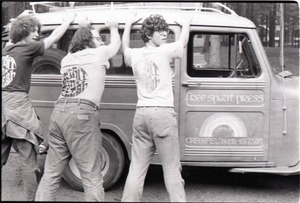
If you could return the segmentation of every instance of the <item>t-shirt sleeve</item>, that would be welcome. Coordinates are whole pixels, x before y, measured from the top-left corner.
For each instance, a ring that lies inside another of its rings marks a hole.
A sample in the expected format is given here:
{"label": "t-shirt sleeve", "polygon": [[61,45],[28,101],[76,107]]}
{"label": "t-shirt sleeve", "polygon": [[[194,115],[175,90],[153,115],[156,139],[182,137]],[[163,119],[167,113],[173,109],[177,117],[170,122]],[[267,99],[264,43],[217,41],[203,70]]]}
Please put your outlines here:
{"label": "t-shirt sleeve", "polygon": [[178,41],[172,43],[166,44],[163,45],[165,50],[168,54],[169,59],[171,60],[175,58],[181,58],[183,54],[184,47],[182,43]]}
{"label": "t-shirt sleeve", "polygon": [[36,57],[44,54],[45,50],[44,43],[43,41],[32,41],[34,42],[30,42],[29,45],[28,50],[28,54],[34,56],[32,57]]}
{"label": "t-shirt sleeve", "polygon": [[109,58],[108,52],[109,54],[109,50],[108,46],[102,46],[98,47],[92,50],[96,51],[96,55],[99,56],[99,63],[105,67],[107,69],[111,68],[110,67],[110,62],[111,58]]}

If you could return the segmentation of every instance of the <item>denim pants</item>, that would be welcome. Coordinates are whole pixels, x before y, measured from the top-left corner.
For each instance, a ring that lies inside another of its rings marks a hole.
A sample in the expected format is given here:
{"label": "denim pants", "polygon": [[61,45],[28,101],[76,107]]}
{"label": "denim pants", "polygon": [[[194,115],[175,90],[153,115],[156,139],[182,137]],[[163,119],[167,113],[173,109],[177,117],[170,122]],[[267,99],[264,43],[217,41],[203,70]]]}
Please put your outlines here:
{"label": "denim pants", "polygon": [[36,191],[41,174],[41,173],[38,167],[37,158],[37,154],[34,145],[26,140],[22,139],[16,139],[4,136],[2,136],[1,149],[2,152],[1,157],[1,167],[3,167],[6,163],[10,153],[11,147],[13,145],[18,154],[20,158],[21,163],[22,175],[24,188],[25,198],[26,201],[34,201]]}
{"label": "denim pants", "polygon": [[137,108],[134,119],[133,128],[133,133],[132,142],[133,142],[131,154],[132,157],[128,175],[123,193],[122,202],[137,202],[141,201],[144,183],[148,168],[156,149],[160,158],[162,163],[165,185],[169,195],[171,202],[185,202],[186,200],[184,185],[184,181],[181,175],[180,152],[179,146],[176,114],[172,108],[162,108],[157,107],[153,108]]}
{"label": "denim pants", "polygon": [[55,195],[59,187],[63,171],[68,164],[71,157],[72,156],[79,170],[84,188],[85,200],[88,201],[104,201],[103,178],[101,172],[101,153],[102,135],[100,129],[100,117],[98,111],[93,107],[87,104],[81,103],[57,103],[52,114],[49,129],[49,147],[45,163],[45,171],[37,190],[35,201],[55,201]]}
{"label": "denim pants", "polygon": [[26,92],[14,92],[2,91],[2,103],[1,146],[1,168],[5,165],[9,157],[12,145],[14,149],[15,149],[19,156],[21,164],[25,201],[34,201],[36,191],[41,174],[38,166],[37,157],[37,152],[36,150],[42,140],[42,131],[40,122],[32,105],[30,98]]}

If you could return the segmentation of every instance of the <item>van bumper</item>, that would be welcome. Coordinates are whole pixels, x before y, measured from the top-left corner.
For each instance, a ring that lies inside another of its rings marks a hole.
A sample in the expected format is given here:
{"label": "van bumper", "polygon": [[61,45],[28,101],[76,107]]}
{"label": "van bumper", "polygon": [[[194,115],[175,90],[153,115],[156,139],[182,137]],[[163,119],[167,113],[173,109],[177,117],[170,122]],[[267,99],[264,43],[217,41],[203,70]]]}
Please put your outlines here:
{"label": "van bumper", "polygon": [[281,175],[286,176],[295,175],[299,175],[300,173],[300,168],[299,161],[295,166],[287,167],[280,167],[282,166],[276,167],[256,168],[233,168],[229,170],[229,172],[236,173],[265,173]]}

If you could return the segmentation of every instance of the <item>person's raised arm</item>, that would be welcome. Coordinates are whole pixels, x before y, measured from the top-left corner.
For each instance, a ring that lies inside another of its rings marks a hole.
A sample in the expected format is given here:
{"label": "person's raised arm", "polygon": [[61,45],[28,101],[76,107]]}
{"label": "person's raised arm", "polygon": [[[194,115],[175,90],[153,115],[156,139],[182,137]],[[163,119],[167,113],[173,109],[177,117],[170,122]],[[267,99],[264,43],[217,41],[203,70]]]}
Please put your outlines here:
{"label": "person's raised arm", "polygon": [[182,27],[181,33],[179,38],[178,41],[180,41],[183,45],[185,48],[187,44],[189,39],[190,28],[190,24],[193,18],[192,15],[186,15],[188,16],[183,16],[180,20],[180,22],[175,22],[181,25]]}
{"label": "person's raised arm", "polygon": [[109,50],[108,54],[108,58],[111,58],[116,55],[120,47],[121,43],[120,34],[119,36],[118,27],[118,23],[117,21],[112,19],[113,20],[109,20],[106,22],[106,26],[110,28],[110,44],[108,46]]}
{"label": "person's raised arm", "polygon": [[70,24],[74,21],[76,14],[75,15],[74,13],[67,16],[64,19],[63,23],[58,27],[46,38],[44,40],[45,49],[47,49],[51,47],[53,43],[54,43],[62,37],[68,28]]}
{"label": "person's raised arm", "polygon": [[122,38],[122,45],[123,51],[127,48],[129,48],[130,40],[130,36],[131,28],[132,24],[136,23],[143,18],[137,18],[137,13],[135,12],[131,12],[131,13],[128,18],[126,22],[125,27]]}

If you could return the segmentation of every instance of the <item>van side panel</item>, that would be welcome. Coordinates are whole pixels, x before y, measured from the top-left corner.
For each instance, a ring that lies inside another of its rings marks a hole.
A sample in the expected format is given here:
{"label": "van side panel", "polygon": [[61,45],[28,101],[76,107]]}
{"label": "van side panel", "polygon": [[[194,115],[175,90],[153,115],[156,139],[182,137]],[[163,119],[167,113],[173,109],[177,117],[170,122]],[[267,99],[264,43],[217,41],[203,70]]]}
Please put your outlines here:
{"label": "van side panel", "polygon": [[[129,151],[132,132],[132,124],[135,111],[137,98],[135,82],[132,78],[123,80],[116,76],[114,77],[108,77],[100,106],[99,112],[101,117],[101,123],[106,123],[102,127],[106,126],[116,134],[122,140],[128,151]],[[32,81],[30,93],[30,97],[37,112],[37,114],[42,122],[43,135],[46,136],[48,133],[48,128],[50,121],[50,117],[54,107],[55,103],[58,98],[61,91],[61,81],[59,76],[52,76],[47,75],[47,79],[40,76],[32,78]],[[118,128],[117,132],[113,131]]]}
{"label": "van side panel", "polygon": [[[126,81],[116,77],[107,77],[105,89],[103,93],[100,109],[101,123],[104,123],[101,127],[103,130],[108,128],[114,132],[122,141],[125,147],[130,158],[130,154],[132,131],[132,125],[136,107],[137,97],[136,90],[136,86],[133,79],[130,79]],[[111,126],[116,126],[112,130]]]}
{"label": "van side panel", "polygon": [[29,96],[31,99],[34,107],[37,113],[37,114],[41,121],[43,136],[47,136],[48,133],[48,129],[50,121],[50,117],[54,107],[56,101],[61,91],[61,80],[56,76],[52,78],[47,75],[48,79],[40,77],[42,76],[36,77],[32,76],[31,86],[30,93],[29,91]]}
{"label": "van side panel", "polygon": [[[296,165],[299,161],[299,100],[287,100],[285,105],[284,105],[283,100],[271,100],[271,109],[270,114],[272,119],[270,119],[270,125],[269,154],[269,158],[270,162],[273,162],[275,166],[292,166]],[[283,106],[286,106],[287,106],[287,119],[288,120],[284,121],[284,115]],[[286,134],[284,134],[285,128],[285,121],[286,123]]]}

